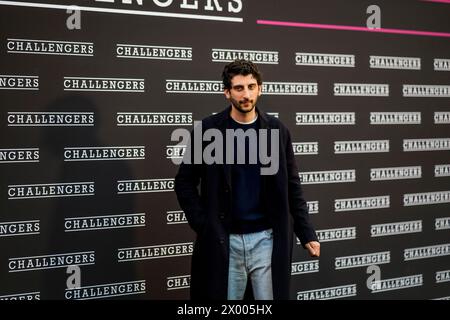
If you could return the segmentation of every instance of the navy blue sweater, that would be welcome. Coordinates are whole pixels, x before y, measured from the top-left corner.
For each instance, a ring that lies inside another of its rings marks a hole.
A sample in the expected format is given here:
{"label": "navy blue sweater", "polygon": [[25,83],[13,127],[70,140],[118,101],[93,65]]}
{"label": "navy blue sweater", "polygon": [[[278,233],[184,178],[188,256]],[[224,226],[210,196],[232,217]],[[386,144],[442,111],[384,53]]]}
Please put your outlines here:
{"label": "navy blue sweater", "polygon": [[[245,164],[238,163],[238,157],[239,151],[238,145],[238,140],[235,136],[234,143],[234,163],[231,170],[232,190],[232,215],[231,232],[242,234],[260,231],[268,228],[268,223],[262,212],[260,205],[261,184],[260,165],[258,154],[258,138],[259,120],[248,124],[242,124],[237,122],[230,118],[229,129],[241,129],[248,133],[248,129],[253,129],[256,137],[255,148],[250,155],[250,138],[245,138],[245,148],[240,153],[245,150]],[[256,159],[256,163],[250,163],[251,158]]]}

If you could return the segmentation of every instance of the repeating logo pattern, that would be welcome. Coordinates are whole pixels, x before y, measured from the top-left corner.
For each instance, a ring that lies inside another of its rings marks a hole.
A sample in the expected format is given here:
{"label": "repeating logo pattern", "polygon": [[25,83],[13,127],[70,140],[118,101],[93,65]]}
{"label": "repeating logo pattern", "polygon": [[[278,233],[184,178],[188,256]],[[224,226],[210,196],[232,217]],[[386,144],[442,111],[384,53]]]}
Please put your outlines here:
{"label": "repeating logo pattern", "polygon": [[[280,120],[290,129],[292,148],[310,215],[323,249],[320,259],[309,259],[297,238],[293,237],[292,300],[400,298],[448,299],[450,276],[449,264],[450,144],[450,48],[444,37],[428,43],[417,33],[388,35],[334,27],[308,29],[300,23],[261,23],[262,19],[301,10],[305,1],[252,3],[240,0],[188,1],[75,1],[80,13],[79,29],[70,30],[63,23],[74,1],[0,1],[0,20],[5,21],[0,56],[0,241],[0,300],[33,300],[57,298],[71,300],[105,299],[117,297],[136,299],[189,299],[190,265],[196,238],[188,223],[188,215],[179,207],[174,190],[174,178],[188,144],[175,144],[170,135],[179,128],[189,133],[198,121],[227,107],[220,75],[225,64],[236,59],[250,59],[258,64],[263,74],[262,95],[257,106]],[[381,276],[366,286],[367,272],[373,266]],[[69,286],[69,269],[78,267],[76,285]],[[381,11],[398,10],[392,1],[381,2]],[[336,16],[348,9],[356,16],[359,8],[334,8]],[[408,24],[406,13],[399,14],[398,22]],[[442,8],[421,2],[430,12]],[[330,16],[314,13],[323,22]],[[30,25],[17,24],[30,18]],[[426,25],[416,29],[434,29]]]}

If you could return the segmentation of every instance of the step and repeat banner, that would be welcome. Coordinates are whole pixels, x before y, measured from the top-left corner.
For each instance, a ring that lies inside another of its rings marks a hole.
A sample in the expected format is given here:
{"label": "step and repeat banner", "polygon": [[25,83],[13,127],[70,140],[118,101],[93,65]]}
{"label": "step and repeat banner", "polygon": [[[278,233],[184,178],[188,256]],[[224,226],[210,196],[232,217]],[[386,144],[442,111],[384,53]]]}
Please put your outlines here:
{"label": "step and repeat banner", "polygon": [[175,161],[181,158],[185,149],[170,137],[175,128],[192,129],[194,122],[228,107],[220,77],[225,64],[240,57],[256,62],[263,74],[263,93],[257,107],[280,119],[291,130],[294,150],[312,220],[322,244],[321,258],[310,258],[294,236],[291,299],[450,299],[450,5],[444,1],[384,1],[192,0],[31,0],[0,2],[0,299],[189,299],[190,265],[195,238],[178,203],[174,191]]}

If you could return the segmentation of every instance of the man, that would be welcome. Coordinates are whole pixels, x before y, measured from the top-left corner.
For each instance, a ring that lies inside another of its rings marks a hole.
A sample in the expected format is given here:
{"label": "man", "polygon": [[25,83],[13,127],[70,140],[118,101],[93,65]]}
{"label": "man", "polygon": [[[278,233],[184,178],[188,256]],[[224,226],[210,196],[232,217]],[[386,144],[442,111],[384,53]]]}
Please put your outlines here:
{"label": "man", "polygon": [[[291,270],[291,257],[294,232],[312,257],[320,256],[320,246],[315,232],[309,220],[307,204],[303,197],[289,131],[277,118],[267,115],[255,106],[262,91],[261,73],[251,61],[237,60],[226,65],[222,74],[225,96],[232,103],[230,107],[219,113],[206,118],[201,123],[201,129],[205,134],[209,130],[219,130],[223,137],[230,137],[230,130],[234,131],[233,141],[214,153],[224,152],[226,160],[210,164],[191,162],[195,150],[206,151],[207,144],[203,140],[201,148],[195,146],[196,139],[192,138],[184,159],[175,178],[175,190],[181,207],[184,211],[190,226],[197,234],[192,259],[191,282],[191,299],[243,299],[247,283],[251,283],[254,298],[258,300],[289,299],[289,286]],[[263,149],[268,149],[277,162],[278,167],[267,175],[267,160],[264,164]],[[257,132],[256,142],[246,138]],[[265,142],[267,136],[276,137]],[[254,162],[256,152],[260,157]],[[200,192],[196,189],[200,183]]]}

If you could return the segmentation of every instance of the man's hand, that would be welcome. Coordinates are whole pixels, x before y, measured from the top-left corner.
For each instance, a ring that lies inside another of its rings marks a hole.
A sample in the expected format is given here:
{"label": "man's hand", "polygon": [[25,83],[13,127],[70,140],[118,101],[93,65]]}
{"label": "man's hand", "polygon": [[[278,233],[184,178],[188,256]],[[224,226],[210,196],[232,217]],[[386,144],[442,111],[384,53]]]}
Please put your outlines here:
{"label": "man's hand", "polygon": [[311,241],[306,244],[305,245],[305,246],[309,253],[311,257],[319,257],[320,255],[320,243],[316,241]]}

